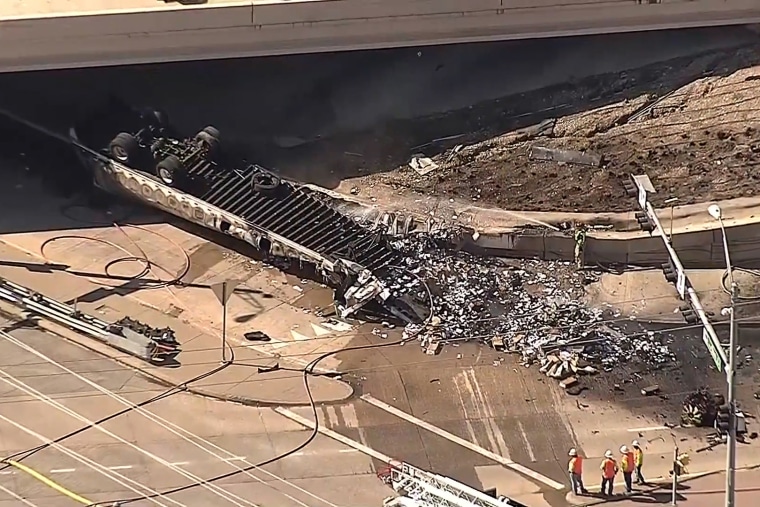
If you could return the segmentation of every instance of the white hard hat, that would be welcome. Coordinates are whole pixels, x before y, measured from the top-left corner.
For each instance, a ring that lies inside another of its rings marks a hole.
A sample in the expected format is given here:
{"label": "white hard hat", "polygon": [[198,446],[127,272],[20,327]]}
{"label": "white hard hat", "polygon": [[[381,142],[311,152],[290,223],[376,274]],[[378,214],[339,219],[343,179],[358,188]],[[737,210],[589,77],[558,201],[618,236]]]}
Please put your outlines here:
{"label": "white hard hat", "polygon": [[620,449],[620,452],[624,454],[628,453],[628,449],[627,446],[623,445]]}
{"label": "white hard hat", "polygon": [[573,456],[577,456],[577,450],[575,448],[571,448],[569,451],[568,455],[572,457]]}
{"label": "white hard hat", "polygon": [[613,458],[613,454],[611,450],[607,450],[605,453],[605,458]]}
{"label": "white hard hat", "polygon": [[640,447],[639,441],[635,440],[632,442],[632,446],[635,447]]}

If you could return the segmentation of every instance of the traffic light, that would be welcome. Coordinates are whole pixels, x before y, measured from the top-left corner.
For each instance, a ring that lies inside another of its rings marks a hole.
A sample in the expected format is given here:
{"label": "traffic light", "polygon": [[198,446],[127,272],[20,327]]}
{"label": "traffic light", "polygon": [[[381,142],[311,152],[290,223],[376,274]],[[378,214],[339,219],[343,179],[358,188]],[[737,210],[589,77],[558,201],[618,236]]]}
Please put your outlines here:
{"label": "traffic light", "polygon": [[654,224],[650,220],[646,212],[642,211],[635,212],[635,217],[638,223],[640,228],[644,231],[648,232],[652,232],[655,228]]}
{"label": "traffic light", "polygon": [[677,279],[677,272],[671,260],[661,265],[665,279],[670,283],[675,283]]}
{"label": "traffic light", "polygon": [[694,311],[689,304],[685,304],[678,307],[683,317],[687,324],[695,324],[699,322],[699,318],[695,311]]}
{"label": "traffic light", "polygon": [[730,406],[726,404],[719,406],[717,410],[714,427],[721,435],[728,434],[730,428],[731,420],[731,413]]}

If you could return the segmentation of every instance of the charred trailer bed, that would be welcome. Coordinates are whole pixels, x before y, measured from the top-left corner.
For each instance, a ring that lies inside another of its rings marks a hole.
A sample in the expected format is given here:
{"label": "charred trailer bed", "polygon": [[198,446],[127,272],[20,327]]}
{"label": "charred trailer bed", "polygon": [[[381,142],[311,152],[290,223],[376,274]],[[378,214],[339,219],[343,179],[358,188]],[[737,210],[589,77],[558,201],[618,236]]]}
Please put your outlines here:
{"label": "charred trailer bed", "polygon": [[313,264],[333,283],[344,286],[346,281],[361,283],[364,288],[373,284],[373,290],[358,291],[365,297],[371,293],[373,299],[383,293],[383,285],[375,274],[383,278],[389,275],[388,270],[401,261],[401,254],[389,246],[383,233],[370,231],[331,206],[325,197],[295,183],[289,182],[260,166],[239,160],[226,159],[221,152],[219,131],[208,126],[192,138],[181,138],[167,125],[165,114],[152,110],[137,111],[119,104],[110,104],[107,108],[87,117],[69,130],[81,158],[91,172],[96,185],[109,193],[120,193],[194,223],[247,242],[266,254],[285,257]]}

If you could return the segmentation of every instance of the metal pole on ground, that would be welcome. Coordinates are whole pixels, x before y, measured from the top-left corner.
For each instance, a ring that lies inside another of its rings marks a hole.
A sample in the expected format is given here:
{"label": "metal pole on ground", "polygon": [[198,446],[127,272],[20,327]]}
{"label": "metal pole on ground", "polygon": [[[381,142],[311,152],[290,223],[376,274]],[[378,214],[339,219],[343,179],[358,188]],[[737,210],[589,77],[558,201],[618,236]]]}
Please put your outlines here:
{"label": "metal pole on ground", "polygon": [[738,297],[738,287],[733,277],[733,271],[730,259],[726,230],[723,220],[721,207],[713,203],[708,209],[709,214],[719,222],[722,238],[727,274],[730,286],[730,306],[728,310],[730,322],[730,333],[728,361],[727,382],[729,417],[729,424],[727,442],[726,471],[726,484],[725,507],[735,507],[735,478],[737,437],[735,387],[735,380],[737,345],[737,333],[735,315],[736,304]]}
{"label": "metal pole on ground", "polygon": [[673,464],[673,470],[672,491],[671,506],[677,506],[677,500],[678,492],[677,494],[678,482],[679,468],[678,461],[678,457],[679,451],[677,445],[674,449]]}
{"label": "metal pole on ground", "polygon": [[670,205],[670,220],[669,239],[672,245],[673,233],[674,211],[675,202],[679,201],[677,197],[671,197],[663,202]]}
{"label": "metal pole on ground", "polygon": [[234,292],[236,287],[242,282],[234,280],[225,280],[225,281],[211,285],[210,287],[218,299],[222,307],[222,322],[221,357],[221,363],[227,363],[226,353],[227,339],[226,341],[227,327],[227,304],[229,299]]}

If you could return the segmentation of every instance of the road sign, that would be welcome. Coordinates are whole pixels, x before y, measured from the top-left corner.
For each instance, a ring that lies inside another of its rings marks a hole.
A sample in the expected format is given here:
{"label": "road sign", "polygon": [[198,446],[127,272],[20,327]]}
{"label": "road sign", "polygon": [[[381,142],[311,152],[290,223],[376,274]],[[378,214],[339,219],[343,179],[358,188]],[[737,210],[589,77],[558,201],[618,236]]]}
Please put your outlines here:
{"label": "road sign", "polygon": [[722,359],[718,348],[722,346],[717,340],[717,336],[714,340],[706,328],[703,328],[703,341],[707,347],[710,354],[718,371],[723,372],[726,370],[726,365]]}
{"label": "road sign", "polygon": [[686,277],[685,273],[683,269],[676,268],[678,269],[677,273],[676,288],[679,295],[681,299],[685,299],[686,291]]}
{"label": "road sign", "polygon": [[222,305],[225,306],[234,291],[235,287],[236,287],[242,283],[237,280],[229,280],[210,285],[210,287]]}

